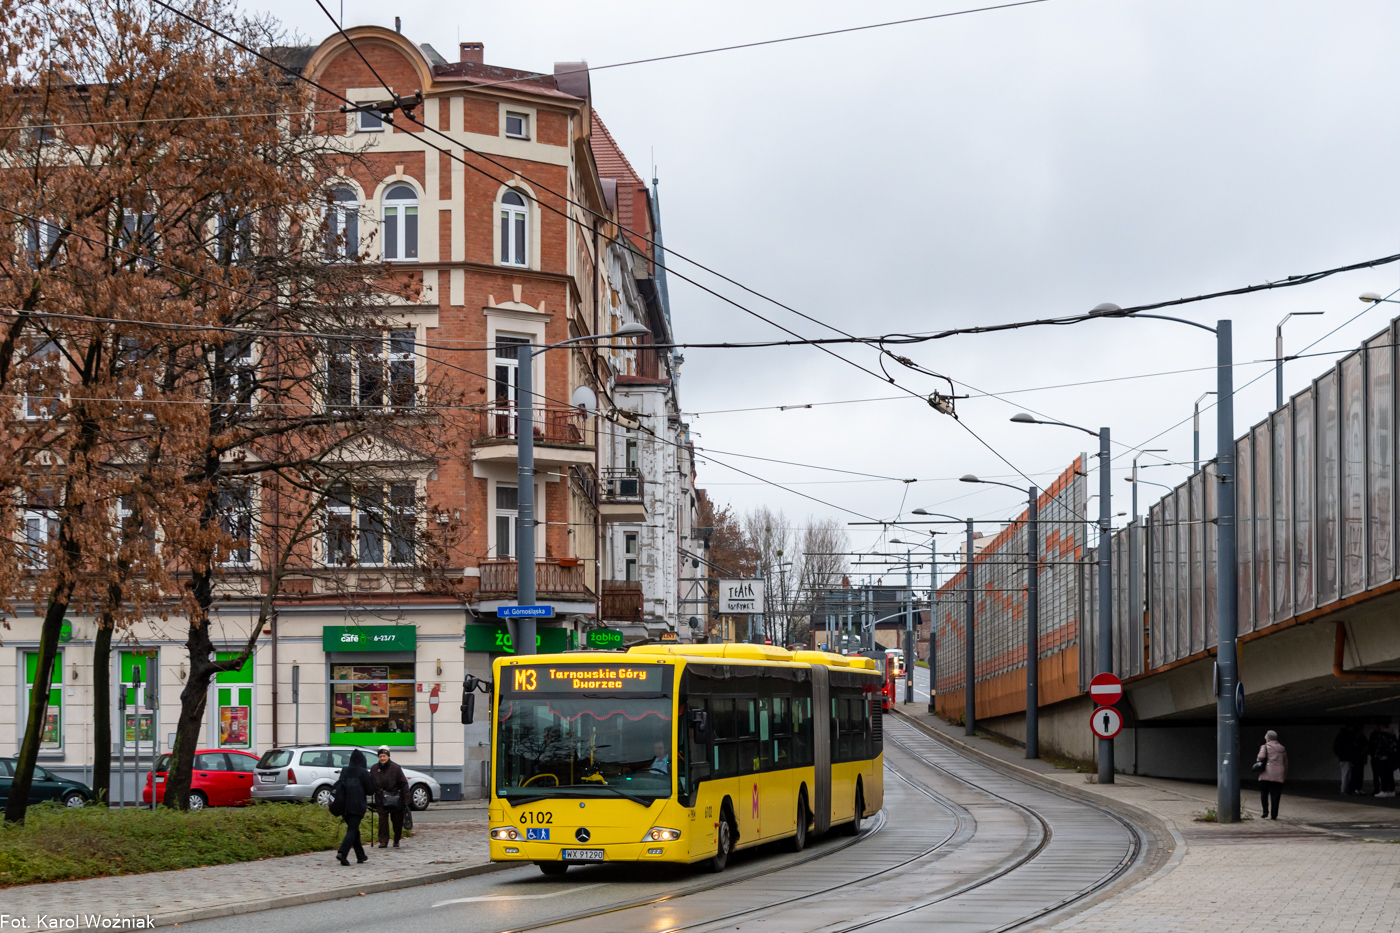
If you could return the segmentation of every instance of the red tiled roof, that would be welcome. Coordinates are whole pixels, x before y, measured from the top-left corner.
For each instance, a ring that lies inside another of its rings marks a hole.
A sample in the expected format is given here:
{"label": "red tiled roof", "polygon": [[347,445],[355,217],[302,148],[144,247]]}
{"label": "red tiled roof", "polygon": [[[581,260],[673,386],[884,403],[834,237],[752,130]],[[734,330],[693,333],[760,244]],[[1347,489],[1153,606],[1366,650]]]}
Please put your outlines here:
{"label": "red tiled roof", "polygon": [[593,109],[590,143],[600,176],[639,185],[643,183],[598,115],[597,111]]}
{"label": "red tiled roof", "polygon": [[433,66],[433,76],[439,80],[459,80],[474,84],[496,84],[502,82],[510,82],[499,86],[506,88],[551,96],[575,99],[570,95],[558,89],[554,75],[543,75],[531,71],[470,62],[459,62]]}

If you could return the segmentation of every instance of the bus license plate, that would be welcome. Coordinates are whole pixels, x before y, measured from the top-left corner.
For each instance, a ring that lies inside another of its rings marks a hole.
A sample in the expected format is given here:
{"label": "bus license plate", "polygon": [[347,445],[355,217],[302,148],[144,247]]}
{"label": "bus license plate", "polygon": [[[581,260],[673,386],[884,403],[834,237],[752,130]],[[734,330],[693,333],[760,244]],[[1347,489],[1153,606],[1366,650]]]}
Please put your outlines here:
{"label": "bus license plate", "polygon": [[572,861],[604,861],[604,850],[600,849],[562,849],[563,860]]}

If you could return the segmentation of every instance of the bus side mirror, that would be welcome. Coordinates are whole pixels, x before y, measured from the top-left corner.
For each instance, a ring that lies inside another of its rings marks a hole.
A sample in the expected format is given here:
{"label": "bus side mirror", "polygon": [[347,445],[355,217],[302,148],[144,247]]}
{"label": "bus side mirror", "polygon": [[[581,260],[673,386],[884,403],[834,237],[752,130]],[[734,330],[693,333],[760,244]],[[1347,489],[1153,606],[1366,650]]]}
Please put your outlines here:
{"label": "bus side mirror", "polygon": [[707,710],[691,710],[689,716],[693,731],[697,739],[704,739],[708,734],[709,727]]}
{"label": "bus side mirror", "polygon": [[464,691],[461,707],[461,720],[463,724],[472,724],[474,721],[475,693]]}
{"label": "bus side mirror", "polygon": [[700,782],[709,778],[711,774],[711,766],[708,762],[702,761],[693,761],[690,767],[690,775],[692,786]]}

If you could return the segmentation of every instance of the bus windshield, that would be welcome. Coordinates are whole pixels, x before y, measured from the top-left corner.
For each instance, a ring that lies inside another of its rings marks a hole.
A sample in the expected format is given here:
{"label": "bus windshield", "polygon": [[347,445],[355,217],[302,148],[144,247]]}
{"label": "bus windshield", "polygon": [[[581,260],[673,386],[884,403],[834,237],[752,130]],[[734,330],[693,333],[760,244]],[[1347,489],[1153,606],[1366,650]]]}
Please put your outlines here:
{"label": "bus windshield", "polygon": [[497,732],[496,795],[503,798],[574,797],[670,797],[672,783],[672,701],[666,697],[577,696],[550,698],[534,696],[501,698]]}

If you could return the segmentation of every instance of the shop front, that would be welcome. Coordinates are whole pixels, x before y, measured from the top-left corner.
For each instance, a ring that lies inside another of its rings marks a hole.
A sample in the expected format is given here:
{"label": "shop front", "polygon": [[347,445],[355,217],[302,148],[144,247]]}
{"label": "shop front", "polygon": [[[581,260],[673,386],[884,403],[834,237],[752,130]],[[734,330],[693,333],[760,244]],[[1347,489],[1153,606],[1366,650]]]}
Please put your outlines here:
{"label": "shop front", "polygon": [[327,664],[329,744],[415,748],[418,744],[416,694],[418,690],[416,671],[417,631],[414,625],[390,625],[386,626],[324,626],[322,634],[322,645]]}

